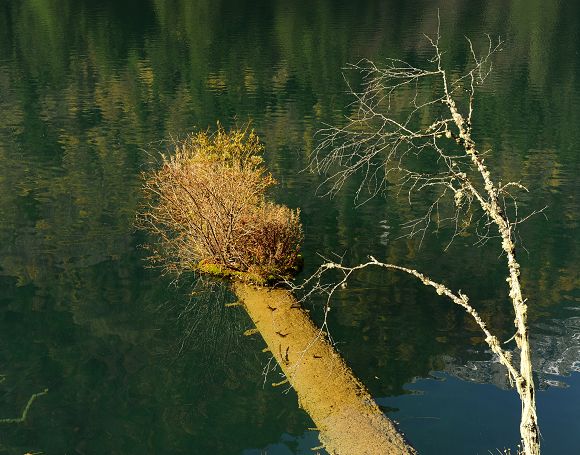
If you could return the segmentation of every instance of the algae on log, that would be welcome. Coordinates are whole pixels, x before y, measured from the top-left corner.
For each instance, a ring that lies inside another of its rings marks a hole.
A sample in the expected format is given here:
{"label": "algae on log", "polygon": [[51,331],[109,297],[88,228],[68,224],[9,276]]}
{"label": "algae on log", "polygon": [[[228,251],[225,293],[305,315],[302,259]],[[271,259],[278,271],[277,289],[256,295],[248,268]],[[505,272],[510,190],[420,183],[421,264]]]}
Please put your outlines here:
{"label": "algae on log", "polygon": [[364,386],[355,376],[288,290],[272,289],[234,282],[233,290],[244,304],[247,311],[291,385],[297,393],[300,405],[311,417],[320,433],[320,441],[329,453],[335,455],[408,455],[417,453],[404,439],[395,426],[381,411]]}

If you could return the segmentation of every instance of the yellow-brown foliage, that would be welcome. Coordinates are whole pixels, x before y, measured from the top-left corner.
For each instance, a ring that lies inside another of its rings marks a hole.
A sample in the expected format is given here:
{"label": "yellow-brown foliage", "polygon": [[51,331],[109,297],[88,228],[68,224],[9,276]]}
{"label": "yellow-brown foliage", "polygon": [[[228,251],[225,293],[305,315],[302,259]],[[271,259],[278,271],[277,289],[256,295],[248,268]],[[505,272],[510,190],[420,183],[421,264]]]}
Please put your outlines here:
{"label": "yellow-brown foliage", "polygon": [[201,132],[192,134],[176,146],[175,153],[167,157],[163,155],[161,168],[146,177],[144,188],[147,196],[147,207],[139,217],[138,225],[160,236],[160,248],[154,258],[179,272],[189,269],[261,282],[267,282],[289,277],[296,272],[300,262],[299,246],[302,239],[302,230],[299,218],[299,211],[267,201],[265,196],[266,190],[277,183],[263,165],[263,146],[254,131],[247,129],[235,129],[227,132],[219,124],[216,133]]}

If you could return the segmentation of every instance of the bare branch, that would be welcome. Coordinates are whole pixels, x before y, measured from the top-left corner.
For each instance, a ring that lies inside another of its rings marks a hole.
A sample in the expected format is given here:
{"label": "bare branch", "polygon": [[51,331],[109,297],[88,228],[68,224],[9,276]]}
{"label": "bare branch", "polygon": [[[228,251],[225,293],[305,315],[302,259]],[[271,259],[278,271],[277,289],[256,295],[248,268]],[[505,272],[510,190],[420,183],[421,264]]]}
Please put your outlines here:
{"label": "bare branch", "polygon": [[[485,335],[485,340],[488,345],[494,354],[496,354],[501,364],[505,366],[511,379],[516,382],[521,381],[521,376],[511,361],[511,354],[501,348],[501,344],[496,337],[492,335],[487,326],[473,306],[469,302],[468,296],[460,291],[456,292],[451,291],[448,287],[441,283],[436,282],[424,274],[416,270],[394,264],[381,262],[371,255],[369,261],[352,267],[345,266],[340,263],[332,261],[322,264],[313,276],[316,282],[316,286],[312,288],[325,293],[329,303],[333,294],[338,290],[344,287],[352,275],[356,272],[371,266],[400,271],[415,277],[425,285],[433,288],[438,295],[444,295],[457,305],[463,308],[472,318]],[[344,275],[336,282],[322,286],[321,284],[321,278],[328,270],[335,270],[339,271]]]}
{"label": "bare branch", "polygon": [[[485,162],[488,152],[480,153],[472,136],[476,91],[492,71],[492,57],[501,50],[504,41],[487,36],[487,48],[478,55],[471,40],[467,38],[472,63],[460,77],[447,72],[444,65],[438,25],[436,36],[426,36],[433,49],[433,56],[426,69],[395,59],[387,59],[381,67],[365,59],[347,67],[362,76],[360,92],[348,86],[354,100],[352,113],[342,127],[328,126],[318,132],[320,141],[314,152],[309,169],[327,175],[322,185],[328,195],[335,195],[348,179],[356,175],[361,179],[354,200],[358,205],[392,188],[396,197],[404,196],[408,204],[420,207],[422,213],[402,225],[405,237],[419,237],[421,245],[433,222],[439,228],[447,224],[452,229],[450,243],[473,224],[477,246],[496,238],[501,239],[501,250],[507,261],[507,281],[514,314],[515,338],[520,354],[520,364],[517,370],[484,325],[480,325],[492,349],[507,368],[520,396],[522,404],[521,436],[525,455],[539,455],[539,438],[527,319],[527,302],[523,296],[520,281],[520,266],[516,259],[516,227],[544,208],[520,218],[517,199],[510,190],[527,190],[522,184],[514,182],[503,185],[494,180]],[[320,274],[312,278],[315,288],[328,295],[327,307],[335,289],[346,281],[352,272],[368,265],[378,265],[407,272],[439,291],[461,306],[479,322],[477,314],[461,293],[454,293],[411,269],[372,261],[349,269],[328,261],[321,271],[336,269],[344,272],[344,280],[334,285],[322,284]]]}

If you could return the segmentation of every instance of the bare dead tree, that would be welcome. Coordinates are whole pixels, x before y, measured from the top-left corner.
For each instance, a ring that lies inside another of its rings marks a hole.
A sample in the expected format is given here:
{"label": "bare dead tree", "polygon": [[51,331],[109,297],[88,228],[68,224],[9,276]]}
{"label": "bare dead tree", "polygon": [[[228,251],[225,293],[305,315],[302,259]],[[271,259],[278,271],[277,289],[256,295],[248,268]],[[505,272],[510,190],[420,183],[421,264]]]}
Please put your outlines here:
{"label": "bare dead tree", "polygon": [[[521,399],[520,433],[524,455],[540,454],[540,435],[536,412],[535,395],[527,319],[527,300],[523,296],[520,280],[520,265],[516,258],[516,232],[518,225],[530,216],[520,217],[514,191],[527,189],[518,182],[501,183],[494,179],[485,162],[485,153],[481,152],[472,136],[472,124],[476,90],[486,79],[492,68],[491,58],[502,47],[502,41],[488,37],[488,46],[479,57],[471,41],[467,40],[472,59],[471,67],[460,75],[444,69],[439,30],[435,37],[427,37],[435,53],[426,70],[401,60],[389,58],[383,67],[365,59],[349,67],[362,75],[362,89],[356,92],[349,84],[349,91],[355,97],[354,112],[343,127],[329,126],[319,132],[321,140],[314,152],[311,168],[328,176],[325,182],[329,195],[335,194],[350,177],[362,174],[362,182],[356,192],[355,199],[359,204],[390,188],[407,195],[410,204],[420,192],[430,194],[432,202],[421,216],[403,225],[406,235],[423,239],[432,224],[451,224],[453,231],[450,241],[470,226],[474,226],[479,245],[497,236],[506,259],[508,288],[514,314],[515,339],[520,355],[519,366],[512,360],[512,353],[503,348],[464,293],[454,291],[414,269],[379,261],[373,257],[366,263],[350,267],[343,265],[342,261],[327,260],[304,284],[311,292],[324,291],[329,298],[358,270],[372,266],[380,267],[407,273],[463,308],[474,320],[485,335],[485,341],[504,366]],[[342,272],[338,281],[328,284],[322,277],[330,270]]]}

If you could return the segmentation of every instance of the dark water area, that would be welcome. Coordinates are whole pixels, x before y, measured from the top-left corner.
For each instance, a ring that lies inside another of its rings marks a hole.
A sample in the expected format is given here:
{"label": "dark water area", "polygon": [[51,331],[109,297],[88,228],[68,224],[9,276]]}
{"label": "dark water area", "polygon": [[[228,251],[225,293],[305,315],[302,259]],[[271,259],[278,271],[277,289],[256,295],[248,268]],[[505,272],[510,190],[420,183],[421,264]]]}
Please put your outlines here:
{"label": "dark water area", "polygon": [[[326,123],[343,124],[350,101],[342,73],[346,64],[362,59],[402,58],[418,64],[432,55],[423,33],[435,33],[439,7],[446,66],[458,75],[470,64],[465,35],[482,48],[487,42],[485,32],[506,40],[476,101],[473,132],[482,150],[491,150],[486,162],[501,181],[519,180],[531,190],[520,201],[521,212],[548,207],[520,227],[523,286],[528,299],[538,390],[538,410],[545,454],[580,453],[580,305],[578,251],[580,83],[580,3],[572,1],[363,1],[146,1],[0,0],[0,375],[0,418],[19,416],[30,395],[48,387],[49,393],[35,401],[25,424],[0,426],[0,454],[303,454],[319,445],[309,417],[298,407],[294,393],[269,386],[281,378],[271,367],[260,336],[242,336],[251,323],[242,309],[223,306],[234,299],[221,284],[202,285],[186,275],[179,280],[147,267],[141,245],[149,240],[133,224],[141,199],[141,173],[154,167],[159,152],[170,150],[170,140],[221,122],[227,127],[250,120],[265,144],[267,164],[280,184],[272,196],[279,202],[301,209],[305,232],[303,278],[321,263],[320,255],[340,254],[352,265],[369,255],[418,268],[471,296],[471,302],[502,340],[514,334],[511,307],[506,295],[504,261],[495,242],[477,249],[474,237],[459,237],[445,253],[446,233],[431,234],[419,249],[418,241],[398,239],[398,226],[412,215],[404,198],[389,194],[357,208],[353,202],[356,180],[331,199],[315,195],[323,178],[303,171],[317,142],[314,133]],[[383,407],[424,454],[484,454],[518,444],[519,403],[475,325],[458,309],[402,275],[366,269],[333,299],[328,325],[338,349]],[[322,318],[322,299],[308,302],[315,320]]]}

